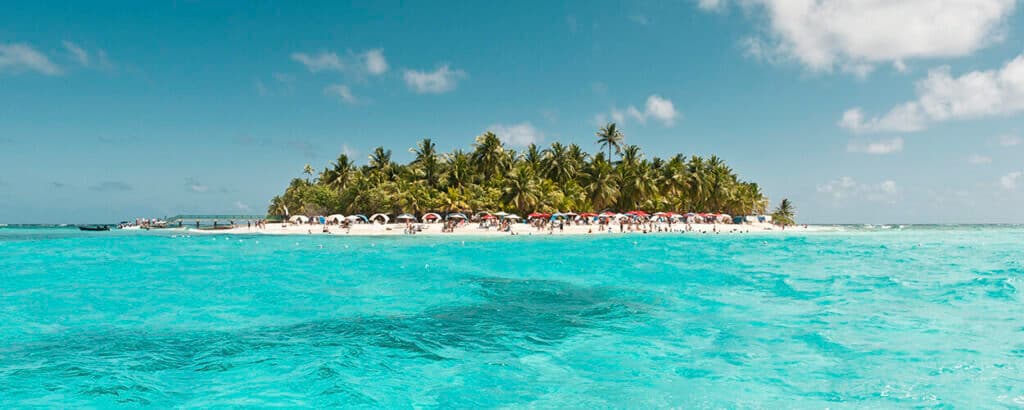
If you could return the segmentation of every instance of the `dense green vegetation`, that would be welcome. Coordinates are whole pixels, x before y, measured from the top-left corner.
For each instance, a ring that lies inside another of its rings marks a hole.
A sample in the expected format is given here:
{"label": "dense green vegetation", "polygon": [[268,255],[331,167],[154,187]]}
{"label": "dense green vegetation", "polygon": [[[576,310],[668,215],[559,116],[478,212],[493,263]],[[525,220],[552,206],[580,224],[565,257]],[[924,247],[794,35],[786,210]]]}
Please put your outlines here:
{"label": "dense green vegetation", "polygon": [[757,184],[743,181],[720,158],[676,155],[666,159],[656,157],[647,159],[636,145],[627,145],[620,129],[613,123],[599,129],[596,142],[601,151],[591,155],[575,144],[564,145],[556,141],[544,149],[533,144],[520,151],[507,148],[495,134],[488,132],[477,137],[471,151],[456,150],[449,153],[438,153],[434,141],[424,139],[411,149],[415,159],[405,165],[392,162],[392,151],[379,146],[371,154],[366,165],[358,166],[344,153],[318,174],[308,163],[304,171],[306,177],[293,179],[283,194],[272,199],[268,212],[277,215],[296,214],[315,215],[365,213],[412,213],[462,211],[506,211],[524,214],[531,212],[627,210],[717,212],[738,215],[764,213],[768,202]]}

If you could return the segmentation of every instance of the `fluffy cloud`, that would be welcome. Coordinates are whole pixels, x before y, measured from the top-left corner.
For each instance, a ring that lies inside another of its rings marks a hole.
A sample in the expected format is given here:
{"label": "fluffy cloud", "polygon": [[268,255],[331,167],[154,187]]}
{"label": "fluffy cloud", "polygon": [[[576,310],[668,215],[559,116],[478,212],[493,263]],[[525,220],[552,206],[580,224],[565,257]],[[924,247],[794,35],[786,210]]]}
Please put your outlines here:
{"label": "fluffy cloud", "polygon": [[[765,35],[744,41],[752,55],[771,56],[773,61],[794,60],[815,72],[830,72],[837,69],[865,76],[878,63],[893,63],[897,70],[905,69],[904,61],[917,58],[944,58],[966,56],[1004,37],[1004,23],[1013,14],[1016,0],[771,0],[740,0],[755,15],[763,15],[767,22]],[[721,10],[725,0],[698,0],[698,6],[705,10]]]}
{"label": "fluffy cloud", "polygon": [[379,75],[384,73],[390,69],[382,49],[374,49],[366,52],[362,55],[362,59],[367,72],[372,75]]}
{"label": "fluffy cloud", "polygon": [[246,211],[250,210],[250,206],[240,201],[235,201],[234,206],[237,210]]}
{"label": "fluffy cloud", "polygon": [[902,137],[875,141],[850,141],[847,146],[847,151],[850,152],[871,154],[878,155],[883,155],[902,152],[904,145],[904,141]]}
{"label": "fluffy cloud", "polygon": [[441,66],[436,70],[431,72],[412,70],[404,70],[403,76],[405,81],[409,88],[418,93],[432,93],[436,94],[451,91],[456,88],[458,80],[466,76],[466,73],[462,70],[457,69],[453,70],[446,64]]}
{"label": "fluffy cloud", "polygon": [[970,164],[978,165],[982,165],[989,164],[993,161],[991,157],[978,154],[971,154],[967,159]]}
{"label": "fluffy cloud", "polygon": [[349,87],[345,85],[339,84],[334,84],[326,87],[323,91],[327,94],[336,96],[342,99],[345,103],[352,104],[356,103],[357,101],[356,97],[352,93]]}
{"label": "fluffy cloud", "polygon": [[298,52],[291,54],[291,59],[304,65],[309,71],[314,73],[326,71],[344,72],[360,76],[368,74],[375,76],[388,72],[389,66],[382,49],[374,49],[361,53],[354,53],[350,50],[345,58],[336,53],[324,51],[316,54],[310,54]]}
{"label": "fluffy cloud", "polygon": [[725,4],[725,0],[697,0],[698,6],[701,9],[707,11],[717,11],[722,9]]}
{"label": "fluffy cloud", "polygon": [[891,180],[885,180],[876,184],[866,184],[858,182],[853,177],[845,176],[838,179],[817,186],[817,192],[828,196],[837,201],[845,199],[863,198],[872,201],[879,201],[890,202],[894,200],[899,191],[897,184]]}
{"label": "fluffy cloud", "polygon": [[25,44],[11,43],[13,44],[0,44],[0,73],[7,72],[11,72],[16,73],[26,71],[33,71],[47,75],[59,75],[63,71],[47,57],[30,46]]}
{"label": "fluffy cloud", "polygon": [[343,71],[346,67],[341,58],[336,53],[330,52],[321,52],[315,55],[297,52],[290,55],[291,59],[304,65],[310,72],[333,71]]}
{"label": "fluffy cloud", "polygon": [[528,121],[523,123],[509,125],[497,124],[489,126],[488,130],[494,133],[506,144],[517,146],[525,146],[543,141],[544,135],[540,132]]}
{"label": "fluffy cloud", "polygon": [[1014,171],[1016,172],[1011,172],[1005,175],[1000,178],[999,183],[1002,188],[1006,190],[1015,190],[1018,186],[1019,181],[1024,174],[1024,172],[1018,171]]}
{"label": "fluffy cloud", "polygon": [[916,104],[903,104],[892,109],[884,116],[865,120],[863,110],[858,107],[846,110],[837,125],[856,133],[871,132],[913,132],[922,130],[925,126],[925,120]]}
{"label": "fluffy cloud", "polygon": [[635,120],[643,124],[649,119],[653,119],[661,122],[664,126],[669,127],[673,126],[676,119],[680,114],[676,110],[672,101],[661,97],[657,95],[652,95],[647,98],[644,110],[643,112],[631,105],[623,110],[617,108],[613,108],[606,114],[602,113],[595,116],[595,123],[603,125],[609,121],[623,124],[630,120]]}
{"label": "fluffy cloud", "polygon": [[898,105],[882,116],[866,120],[860,109],[856,108],[846,111],[838,125],[855,132],[918,131],[924,129],[927,123],[961,119],[972,119],[1024,112],[1024,53],[997,70],[974,71],[955,77],[951,75],[949,67],[942,67],[930,70],[926,78],[916,84],[918,99]]}

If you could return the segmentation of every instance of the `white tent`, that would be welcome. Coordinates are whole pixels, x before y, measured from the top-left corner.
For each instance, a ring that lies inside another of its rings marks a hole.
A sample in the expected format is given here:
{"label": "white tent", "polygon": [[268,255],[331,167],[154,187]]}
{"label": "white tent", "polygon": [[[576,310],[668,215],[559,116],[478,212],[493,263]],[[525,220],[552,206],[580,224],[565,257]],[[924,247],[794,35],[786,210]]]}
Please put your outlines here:
{"label": "white tent", "polygon": [[515,220],[521,219],[521,217],[515,214],[508,214],[504,216],[504,219]]}
{"label": "white tent", "polygon": [[441,215],[440,215],[436,213],[426,213],[428,214],[424,214],[422,218],[424,222],[430,221],[434,221],[434,222],[438,221],[442,219]]}
{"label": "white tent", "polygon": [[493,213],[493,215],[500,218],[505,217],[510,214],[507,213],[502,211],[498,211],[500,212]]}
{"label": "white tent", "polygon": [[375,222],[379,221],[380,219],[381,223],[386,224],[390,221],[390,219],[387,215],[380,213],[370,215],[369,220]]}
{"label": "white tent", "polygon": [[326,221],[328,222],[337,223],[341,223],[345,218],[345,216],[340,214],[333,214],[326,217]]}
{"label": "white tent", "polygon": [[356,214],[355,215],[351,215],[346,217],[345,219],[349,221],[358,222],[367,222],[368,220],[364,215]]}
{"label": "white tent", "polygon": [[416,221],[416,217],[412,215],[407,213],[406,214],[402,214],[397,216],[395,219],[397,221]]}
{"label": "white tent", "polygon": [[289,222],[294,223],[302,223],[300,224],[308,223],[309,219],[308,217],[301,215],[295,215],[289,218]]}

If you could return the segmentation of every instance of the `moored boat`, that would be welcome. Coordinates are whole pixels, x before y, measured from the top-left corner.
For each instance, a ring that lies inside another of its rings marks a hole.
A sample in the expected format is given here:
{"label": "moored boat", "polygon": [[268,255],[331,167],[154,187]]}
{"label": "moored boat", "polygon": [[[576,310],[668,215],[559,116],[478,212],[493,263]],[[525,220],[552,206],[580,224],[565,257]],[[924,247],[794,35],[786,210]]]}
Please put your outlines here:
{"label": "moored boat", "polygon": [[81,225],[77,227],[82,231],[109,231],[110,227],[106,225]]}

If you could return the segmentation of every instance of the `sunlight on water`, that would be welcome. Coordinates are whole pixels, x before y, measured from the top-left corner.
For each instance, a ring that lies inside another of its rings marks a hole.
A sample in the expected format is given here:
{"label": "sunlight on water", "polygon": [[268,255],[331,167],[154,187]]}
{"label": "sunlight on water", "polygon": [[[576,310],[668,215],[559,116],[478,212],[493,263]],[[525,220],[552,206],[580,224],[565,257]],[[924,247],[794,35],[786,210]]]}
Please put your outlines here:
{"label": "sunlight on water", "polygon": [[814,234],[710,235],[474,239],[435,237],[375,238],[228,236],[175,237],[151,233],[82,233],[66,229],[0,228],[0,406],[99,407],[121,404],[198,407],[241,405],[493,407],[511,405],[550,407],[770,407],[1017,406],[1024,396],[1024,308],[1019,290],[1024,284],[1024,229],[1017,227],[896,227],[888,229],[858,227]]}

